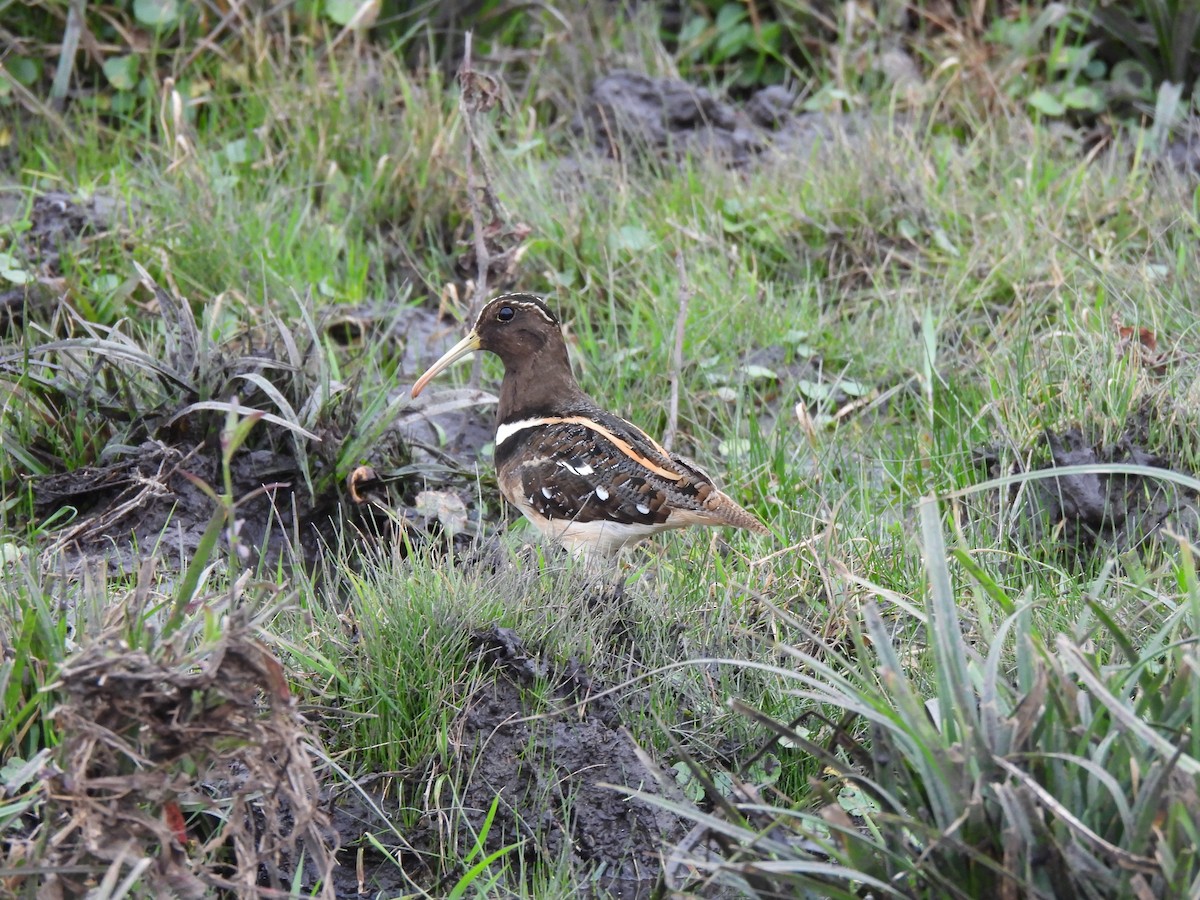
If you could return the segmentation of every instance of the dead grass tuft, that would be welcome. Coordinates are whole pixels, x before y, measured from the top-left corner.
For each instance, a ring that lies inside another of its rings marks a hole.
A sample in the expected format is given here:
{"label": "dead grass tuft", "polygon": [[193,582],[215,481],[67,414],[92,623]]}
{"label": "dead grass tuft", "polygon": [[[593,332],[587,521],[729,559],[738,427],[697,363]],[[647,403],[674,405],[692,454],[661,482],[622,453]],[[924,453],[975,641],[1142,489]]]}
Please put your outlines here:
{"label": "dead grass tuft", "polygon": [[115,622],[62,667],[57,688],[65,698],[53,716],[61,737],[43,827],[48,830],[45,863],[52,870],[43,889],[47,897],[80,895],[89,888],[74,873],[107,871],[106,881],[116,882],[125,868],[144,871],[142,884],[155,893],[197,898],[218,888],[244,896],[286,895],[285,877],[301,865],[301,854],[323,885],[314,896],[332,896],[330,876],[334,862],[326,813],[317,806],[319,786],[311,761],[312,740],[291,696],[282,666],[256,635],[249,616],[234,612],[220,635],[186,651],[167,641],[152,649],[130,648],[122,638],[128,623]]}

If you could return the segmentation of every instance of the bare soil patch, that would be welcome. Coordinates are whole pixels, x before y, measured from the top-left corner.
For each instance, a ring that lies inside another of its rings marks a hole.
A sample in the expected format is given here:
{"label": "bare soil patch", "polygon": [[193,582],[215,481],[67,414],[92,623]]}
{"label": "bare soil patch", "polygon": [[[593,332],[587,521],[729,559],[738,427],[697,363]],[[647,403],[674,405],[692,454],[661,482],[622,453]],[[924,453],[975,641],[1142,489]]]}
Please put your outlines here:
{"label": "bare soil patch", "polygon": [[[1186,487],[1145,475],[1101,472],[1073,474],[1031,480],[1010,488],[1010,502],[1020,501],[1021,521],[1032,538],[1058,548],[1066,557],[1079,561],[1140,547],[1167,530],[1193,538],[1200,533],[1200,496]],[[1187,461],[1172,459],[1147,447],[1148,411],[1144,410],[1128,423],[1125,433],[1113,444],[1105,445],[1089,440],[1079,427],[1056,433],[1046,432],[1040,455],[1043,461],[1032,466],[1031,471],[1048,471],[1069,466],[1126,464],[1187,473]],[[994,450],[984,451],[983,458],[993,475],[999,475],[999,458]]]}
{"label": "bare soil patch", "polygon": [[[493,804],[499,802],[482,848],[488,854],[509,848],[503,861],[510,873],[529,873],[567,863],[579,873],[590,873],[597,897],[649,898],[661,881],[663,854],[686,830],[679,818],[645,801],[633,799],[615,787],[681,800],[670,772],[652,763],[623,728],[618,702],[610,696],[590,699],[601,690],[577,663],[558,665],[528,649],[512,629],[493,627],[476,633],[477,652],[490,666],[481,685],[465,698],[451,728],[453,753],[446,772],[456,801],[452,810],[427,810],[418,827],[405,829],[402,843],[387,829],[379,814],[398,817],[393,805],[379,795],[343,792],[328,804],[332,826],[340,836],[342,864],[332,872],[338,898],[400,891],[416,882],[434,894],[448,891],[464,872],[456,870],[439,876],[425,858],[444,864],[444,846],[475,847]],[[428,773],[409,781],[404,796],[424,795]],[[403,868],[403,872],[364,834],[370,833]],[[561,709],[546,713],[547,702]]]}
{"label": "bare soil patch", "polygon": [[706,89],[674,78],[658,78],[626,70],[616,70],[597,79],[573,124],[573,131],[586,138],[602,155],[618,157],[629,153],[710,156],[741,166],[772,150],[800,162],[808,160],[823,145],[863,133],[871,124],[868,116],[799,111],[797,95],[780,86],[762,88],[741,104],[719,99]]}

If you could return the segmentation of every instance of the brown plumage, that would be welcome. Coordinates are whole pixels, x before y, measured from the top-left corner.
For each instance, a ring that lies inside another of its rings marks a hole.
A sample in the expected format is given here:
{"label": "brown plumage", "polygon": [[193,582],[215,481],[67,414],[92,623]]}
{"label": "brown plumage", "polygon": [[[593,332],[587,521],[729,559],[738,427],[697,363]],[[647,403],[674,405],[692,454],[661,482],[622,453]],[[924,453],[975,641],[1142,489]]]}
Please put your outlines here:
{"label": "brown plumage", "polygon": [[415,397],[435,375],[466,354],[480,348],[497,354],[505,365],[498,412],[495,456],[501,493],[546,535],[574,552],[608,554],[657,532],[690,525],[731,526],[767,534],[764,524],[715,486],[712,479],[694,463],[666,450],[639,428],[600,407],[580,389],[572,373],[559,321],[542,301],[530,294],[509,294],[495,298],[482,309],[470,333],[427,370],[412,387]]}

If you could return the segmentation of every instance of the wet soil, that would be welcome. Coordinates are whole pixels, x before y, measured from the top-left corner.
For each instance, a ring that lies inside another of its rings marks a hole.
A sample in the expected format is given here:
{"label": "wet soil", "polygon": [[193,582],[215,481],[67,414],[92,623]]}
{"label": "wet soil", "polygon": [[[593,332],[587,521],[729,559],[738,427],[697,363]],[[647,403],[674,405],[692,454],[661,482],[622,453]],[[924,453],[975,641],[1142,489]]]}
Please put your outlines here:
{"label": "wet soil", "polygon": [[644,155],[711,156],[734,165],[746,165],[771,152],[801,162],[809,160],[821,147],[862,133],[872,125],[868,115],[799,111],[797,95],[780,85],[762,88],[740,104],[718,99],[711,91],[674,78],[657,78],[626,70],[616,70],[598,78],[572,125],[574,132],[586,138],[597,151],[607,156]]}
{"label": "wet soil", "polygon": [[[119,223],[129,215],[126,202],[101,193],[85,198],[76,197],[60,190],[37,194],[30,201],[26,192],[18,186],[0,183],[0,236],[5,249],[23,265],[22,270],[29,281],[21,286],[0,279],[0,337],[6,336],[30,314],[46,318],[56,305],[63,288],[61,257],[65,245],[86,241],[95,241],[119,228]],[[14,230],[4,235],[5,225]]]}
{"label": "wet soil", "polygon": [[[39,520],[49,520],[67,510],[75,512],[72,523],[54,533],[54,541],[47,549],[70,571],[102,559],[112,572],[135,573],[145,558],[154,557],[168,567],[183,567],[195,554],[217,504],[195,481],[218,487],[222,480],[217,454],[198,445],[189,452],[149,440],[113,464],[92,466],[33,479],[34,510]],[[274,560],[292,548],[296,534],[306,558],[314,562],[336,536],[340,508],[352,522],[362,517],[354,506],[296,504],[300,474],[293,458],[266,447],[235,455],[231,465],[235,496],[241,498],[229,536],[242,565],[253,566]]]}
{"label": "wet soil", "polygon": [[[550,859],[568,853],[574,866],[596,872],[593,883],[608,896],[623,898],[648,897],[660,879],[662,850],[684,835],[684,827],[676,816],[614,788],[621,788],[682,801],[671,777],[636,746],[621,722],[620,712],[612,696],[591,699],[603,686],[594,684],[578,663],[555,673],[509,629],[494,628],[477,636],[480,651],[505,676],[477,691],[465,707],[461,723],[464,752],[477,756],[463,806],[481,816],[496,795],[518,818],[491,838],[497,847],[521,838]],[[564,703],[562,712],[538,721],[519,721],[533,709],[526,693],[539,682],[549,682],[554,700]]]}
{"label": "wet soil", "polygon": [[[1016,502],[1024,537],[1057,548],[1063,555],[1078,562],[1143,546],[1168,531],[1193,539],[1200,535],[1200,496],[1185,487],[1147,475],[1099,472],[1037,478],[1010,488],[1009,502]],[[1173,471],[1188,472],[1187,465],[1147,449],[1147,429],[1152,412],[1143,409],[1128,425],[1127,430],[1114,444],[1106,445],[1088,440],[1079,428],[1044,435],[1040,461],[1030,471],[1050,473],[1066,466],[1126,464]],[[993,476],[1001,475],[998,453],[992,447],[980,456]]]}
{"label": "wet soil", "polygon": [[[743,101],[719,98],[710,91],[679,79],[654,77],[626,70],[615,70],[597,79],[572,123],[572,129],[604,156],[711,156],[737,166],[751,165],[760,158],[781,157],[800,165],[816,161],[825,150],[862,140],[885,123],[868,112],[845,113],[802,110],[796,93],[778,84],[759,89]],[[1156,159],[1161,165],[1191,180],[1200,175],[1200,116],[1189,116],[1179,123]],[[902,50],[882,53],[877,65],[879,76],[902,90],[921,87],[919,67]],[[1113,140],[1113,152],[1133,155],[1133,141]],[[1094,142],[1075,136],[1082,152],[1090,151]],[[894,128],[898,123],[895,117],[885,127]]]}
{"label": "wet soil", "polygon": [[[425,858],[445,864],[443,848],[454,841],[463,853],[476,845],[494,803],[497,808],[482,849],[491,854],[510,846],[507,870],[512,874],[555,870],[565,859],[577,874],[589,876],[596,897],[649,898],[661,882],[663,853],[684,835],[687,826],[677,817],[645,801],[628,797],[629,790],[682,802],[671,773],[653,763],[624,730],[616,699],[596,696],[601,690],[575,662],[560,666],[528,648],[512,629],[493,627],[475,634],[476,651],[491,667],[482,684],[467,697],[451,727],[453,751],[445,773],[454,787],[455,807],[444,811],[428,810],[417,826],[404,829],[401,843],[381,819],[381,813],[398,823],[400,814],[380,795],[345,794],[329,804],[332,826],[341,837],[341,864],[332,872],[337,897],[392,895],[418,883],[435,895],[448,890],[464,872],[435,873]],[[404,796],[421,796],[427,787],[428,773],[405,787]],[[369,833],[404,867],[403,872],[363,835]]]}

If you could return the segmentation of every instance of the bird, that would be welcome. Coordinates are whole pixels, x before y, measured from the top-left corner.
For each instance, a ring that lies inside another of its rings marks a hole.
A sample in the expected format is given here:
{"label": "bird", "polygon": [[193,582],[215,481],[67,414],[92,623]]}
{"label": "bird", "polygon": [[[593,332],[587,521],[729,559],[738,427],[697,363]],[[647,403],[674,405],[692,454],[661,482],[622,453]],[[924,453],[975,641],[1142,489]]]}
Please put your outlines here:
{"label": "bird", "polygon": [[418,377],[411,390],[414,398],[438,375],[466,354],[482,349],[498,355],[505,369],[500,387],[494,457],[500,491],[550,541],[559,543],[575,556],[606,558],[659,532],[689,526],[728,526],[762,534],[769,533],[763,522],[718,488],[711,477],[694,462],[664,448],[639,427],[602,408],[581,389],[573,374],[560,321],[543,299],[529,293],[506,293],[483,305],[470,332]]}

